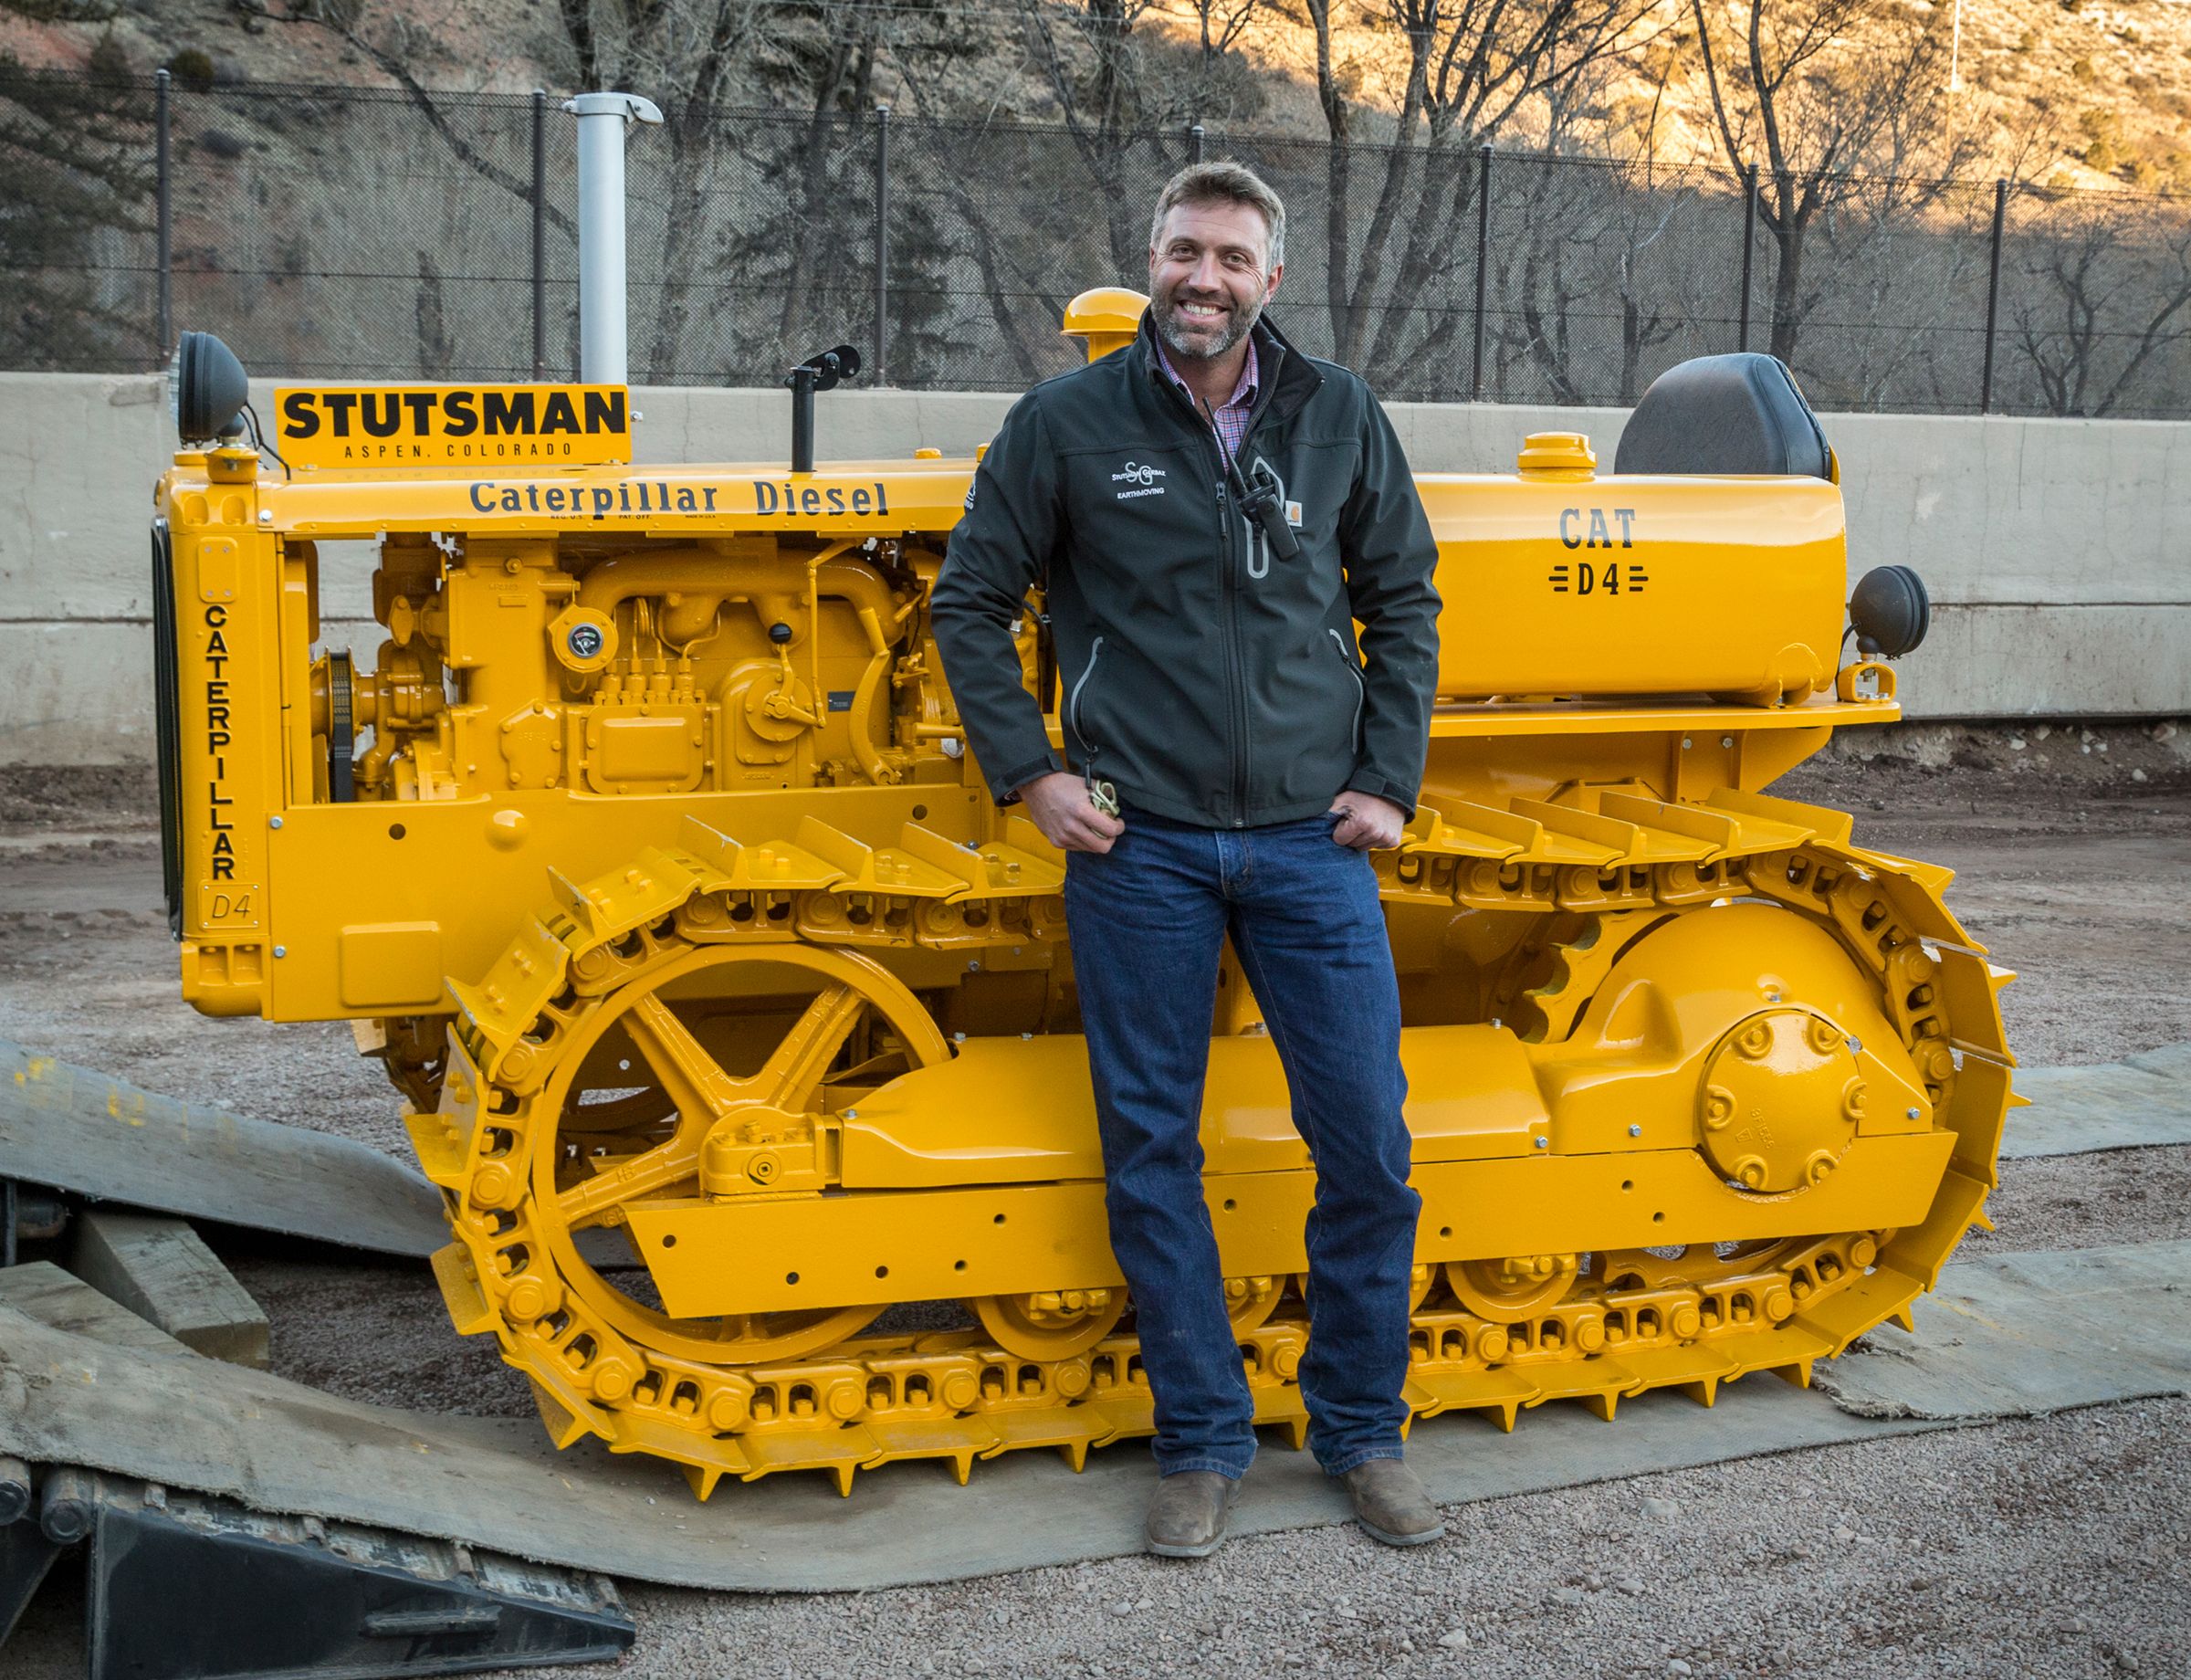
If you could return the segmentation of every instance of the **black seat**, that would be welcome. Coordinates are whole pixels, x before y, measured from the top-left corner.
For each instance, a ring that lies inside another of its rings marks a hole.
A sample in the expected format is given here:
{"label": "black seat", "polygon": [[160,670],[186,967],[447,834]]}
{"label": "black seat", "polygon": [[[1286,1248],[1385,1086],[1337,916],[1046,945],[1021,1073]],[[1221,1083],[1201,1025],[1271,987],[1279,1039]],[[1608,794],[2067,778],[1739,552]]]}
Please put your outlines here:
{"label": "black seat", "polygon": [[1832,457],[1821,428],[1785,363],[1766,353],[1735,353],[1695,358],[1681,362],[1655,380],[1631,414],[1617,449],[1614,471],[1622,474],[1788,475],[1832,478]]}

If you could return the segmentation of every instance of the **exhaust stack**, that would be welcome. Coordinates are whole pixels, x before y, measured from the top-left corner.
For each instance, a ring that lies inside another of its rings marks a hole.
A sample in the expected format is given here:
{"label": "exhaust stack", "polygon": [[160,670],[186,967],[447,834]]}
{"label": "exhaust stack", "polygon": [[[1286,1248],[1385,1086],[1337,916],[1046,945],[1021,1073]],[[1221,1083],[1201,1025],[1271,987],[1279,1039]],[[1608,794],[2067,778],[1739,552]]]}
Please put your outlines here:
{"label": "exhaust stack", "polygon": [[616,384],[628,383],[624,142],[626,129],[634,121],[658,125],[663,120],[659,108],[642,96],[607,91],[578,95],[562,105],[578,118],[581,383]]}

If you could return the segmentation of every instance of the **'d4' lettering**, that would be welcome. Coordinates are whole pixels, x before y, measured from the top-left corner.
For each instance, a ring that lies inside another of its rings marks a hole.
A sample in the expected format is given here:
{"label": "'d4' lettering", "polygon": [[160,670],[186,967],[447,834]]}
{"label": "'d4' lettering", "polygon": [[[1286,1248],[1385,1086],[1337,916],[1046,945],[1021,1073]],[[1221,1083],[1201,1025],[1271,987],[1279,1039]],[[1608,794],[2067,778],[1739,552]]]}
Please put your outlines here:
{"label": "'d4' lettering", "polygon": [[1650,579],[1641,562],[1607,562],[1601,565],[1588,562],[1555,566],[1547,577],[1552,593],[1588,595],[1599,593],[1613,595],[1641,593]]}

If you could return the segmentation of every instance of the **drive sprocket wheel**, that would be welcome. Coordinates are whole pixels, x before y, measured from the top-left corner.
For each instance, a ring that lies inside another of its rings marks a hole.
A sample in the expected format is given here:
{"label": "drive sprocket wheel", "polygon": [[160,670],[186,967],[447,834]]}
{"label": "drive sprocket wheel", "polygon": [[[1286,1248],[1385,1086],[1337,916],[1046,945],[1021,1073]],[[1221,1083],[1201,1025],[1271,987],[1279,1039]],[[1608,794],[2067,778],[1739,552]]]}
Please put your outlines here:
{"label": "drive sprocket wheel", "polygon": [[[900,1071],[947,1058],[950,1050],[917,1000],[880,966],[853,952],[788,944],[700,947],[670,953],[599,1000],[582,1000],[535,1105],[550,1120],[529,1136],[530,1226],[543,1243],[571,1300],[627,1342],[660,1354],[709,1365],[744,1365],[805,1357],[847,1338],[876,1316],[870,1306],[680,1319],[660,1309],[640,1272],[595,1265],[576,1243],[579,1231],[622,1224],[625,1203],[697,1196],[701,1151],[711,1134],[762,1136],[793,1145],[812,1141],[825,1108],[824,1085],[839,1062],[875,1063],[878,1040]],[[812,989],[802,1004],[782,1009],[785,988]]]}

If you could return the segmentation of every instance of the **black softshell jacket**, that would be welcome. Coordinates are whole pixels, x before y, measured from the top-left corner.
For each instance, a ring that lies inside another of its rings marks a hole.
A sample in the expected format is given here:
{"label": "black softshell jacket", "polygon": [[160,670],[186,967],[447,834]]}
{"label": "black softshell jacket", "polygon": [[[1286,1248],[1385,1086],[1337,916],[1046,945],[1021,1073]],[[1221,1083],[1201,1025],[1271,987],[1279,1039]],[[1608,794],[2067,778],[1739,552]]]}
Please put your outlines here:
{"label": "black softshell jacket", "polygon": [[1295,351],[1266,320],[1254,328],[1261,383],[1237,464],[1244,476],[1265,461],[1278,479],[1302,548],[1295,560],[1277,559],[1227,484],[1217,436],[1163,372],[1147,314],[1132,346],[1033,388],[1014,405],[982,461],[931,597],[932,625],[959,713],[992,795],[1001,804],[1034,776],[1067,768],[1049,744],[1040,707],[1025,688],[1012,630],[1032,585],[1044,584],[1058,665],[1064,740],[1072,768],[1112,782],[1124,803],[1193,825],[1232,828],[1295,820],[1324,811],[1343,788],[1381,795],[1412,813],[1423,768],[1437,665],[1436,551],[1406,458],[1380,405],[1356,374]]}

